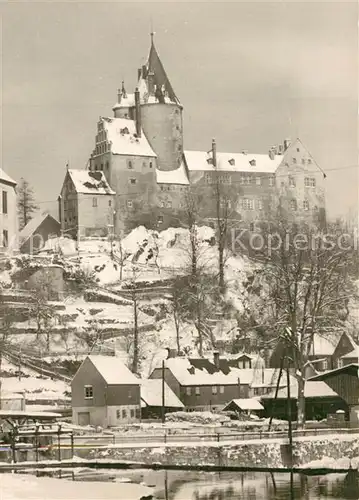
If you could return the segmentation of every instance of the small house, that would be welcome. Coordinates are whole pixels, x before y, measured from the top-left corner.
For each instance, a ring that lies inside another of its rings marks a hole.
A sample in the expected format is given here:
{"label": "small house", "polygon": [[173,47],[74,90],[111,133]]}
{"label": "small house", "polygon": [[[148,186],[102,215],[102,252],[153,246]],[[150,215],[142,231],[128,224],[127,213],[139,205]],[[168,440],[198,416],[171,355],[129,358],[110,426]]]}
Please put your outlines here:
{"label": "small house", "polygon": [[176,411],[181,411],[185,408],[183,404],[176,395],[164,381],[164,386],[163,388],[161,379],[143,379],[141,382],[141,416],[145,419],[156,419],[161,417],[163,407],[165,413]]}
{"label": "small house", "polygon": [[227,404],[223,409],[223,411],[228,411],[238,413],[255,414],[257,415],[262,413],[264,409],[263,405],[262,405],[258,399],[254,398],[248,398],[246,399],[234,399]]}
{"label": "small house", "polygon": [[59,236],[61,231],[60,222],[48,213],[43,213],[36,216],[23,228],[19,234],[19,248],[21,253],[30,254],[38,253],[44,246],[48,240]]}
{"label": "small house", "polygon": [[80,366],[71,383],[72,409],[73,423],[79,425],[89,425],[107,427],[120,425],[125,423],[138,422],[141,417],[141,382],[124,364],[118,357],[99,355],[88,355]]}
{"label": "small house", "polygon": [[333,369],[348,365],[354,363],[358,363],[359,347],[349,333],[343,332],[333,354],[333,360],[332,367]]}

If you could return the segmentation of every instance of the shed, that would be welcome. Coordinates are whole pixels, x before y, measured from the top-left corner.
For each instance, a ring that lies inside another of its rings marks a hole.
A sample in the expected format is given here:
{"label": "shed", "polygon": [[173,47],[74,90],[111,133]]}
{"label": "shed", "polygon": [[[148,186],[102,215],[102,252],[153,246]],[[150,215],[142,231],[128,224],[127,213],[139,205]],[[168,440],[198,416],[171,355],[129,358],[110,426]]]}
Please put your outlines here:
{"label": "shed", "polygon": [[254,398],[247,398],[243,399],[234,399],[227,404],[223,409],[223,411],[250,412],[255,411],[256,412],[264,410],[263,406],[258,399]]}
{"label": "shed", "polygon": [[[305,411],[307,420],[316,420],[326,418],[328,414],[332,414],[339,410],[343,410],[348,414],[348,407],[345,401],[330,387],[326,383],[317,381],[306,381],[304,390],[305,402]],[[274,390],[272,393],[261,396],[261,402],[265,409],[264,415],[267,417],[272,416],[276,418],[284,419],[288,419],[288,390],[286,386],[278,391],[277,398]],[[290,388],[291,402],[291,411],[292,419],[296,421],[297,415],[297,397],[298,391],[297,382],[291,384]]]}

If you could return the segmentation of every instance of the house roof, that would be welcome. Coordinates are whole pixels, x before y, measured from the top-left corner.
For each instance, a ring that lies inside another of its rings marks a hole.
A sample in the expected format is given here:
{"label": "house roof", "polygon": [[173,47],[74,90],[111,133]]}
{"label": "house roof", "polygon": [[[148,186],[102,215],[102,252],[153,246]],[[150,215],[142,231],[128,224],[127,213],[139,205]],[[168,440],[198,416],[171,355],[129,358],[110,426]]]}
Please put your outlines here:
{"label": "house roof", "polygon": [[42,223],[48,218],[52,219],[60,228],[60,224],[58,220],[48,213],[44,213],[38,214],[38,215],[31,219],[29,223],[21,230],[19,234],[19,238],[20,244],[22,244],[26,242],[35,232]]}
{"label": "house roof", "polygon": [[[158,407],[162,406],[162,379],[144,379],[140,381],[141,385],[141,399],[144,406],[151,406]],[[183,404],[169,386],[165,383],[164,385],[165,389],[165,398],[164,396],[165,407],[178,408],[184,408]]]}
{"label": "house roof", "polygon": [[330,340],[324,337],[314,333],[312,345],[310,350],[309,355],[322,356],[329,356],[333,354],[338,343],[339,339],[335,338]]}
{"label": "house roof", "polygon": [[102,171],[97,171],[81,170],[70,169],[67,171],[74,185],[76,192],[80,194],[87,194],[114,195],[115,193],[110,187],[104,174]]}
{"label": "house roof", "polygon": [[234,405],[238,407],[239,409],[244,410],[263,410],[264,408],[260,402],[257,399],[253,398],[247,398],[245,399],[234,399],[223,408],[223,411],[226,411],[229,407]]}
{"label": "house roof", "polygon": [[125,365],[118,357],[99,355],[89,355],[88,358],[107,383],[107,384],[112,385],[139,385],[140,381]]}
{"label": "house roof", "polygon": [[[187,166],[190,171],[211,171],[234,172],[267,173],[271,174],[275,173],[278,167],[283,160],[284,156],[282,155],[275,155],[274,159],[270,159],[269,154],[256,154],[230,153],[217,152],[217,164],[216,169],[212,163],[208,163],[208,153],[204,151],[192,151],[186,150],[184,153]],[[249,163],[254,160],[255,164]]]}
{"label": "house roof", "polygon": [[[178,357],[174,358],[170,358],[165,361],[165,367],[169,369],[181,385],[186,386],[215,385],[236,385],[239,383],[242,385],[250,385],[251,387],[276,386],[279,369],[265,368],[253,368],[243,369],[234,367],[227,364],[223,365],[218,369],[212,361],[206,358],[193,358]],[[283,376],[283,385],[285,385],[285,379]]]}
{"label": "house roof", "polygon": [[358,358],[359,356],[359,347],[356,347],[355,349],[348,353],[340,357],[343,358]]}
{"label": "house roof", "polygon": [[170,184],[185,185],[189,185],[189,182],[183,161],[180,166],[175,170],[165,171],[157,169],[156,172],[157,184]]}
{"label": "house roof", "polygon": [[17,182],[12,179],[4,170],[0,168],[0,183],[1,181],[5,181],[5,182],[13,185],[16,186]]}
{"label": "house roof", "polygon": [[137,136],[136,129],[136,125],[134,120],[122,118],[112,118],[102,117],[101,120],[107,135],[107,139],[110,143],[111,152],[114,154],[123,155],[150,157],[156,158],[157,156],[151,147],[144,133],[142,132],[140,137]]}
{"label": "house roof", "polygon": [[312,381],[324,380],[340,373],[345,372],[350,373],[350,375],[357,376],[359,376],[359,364],[357,363],[352,363],[342,367],[331,370],[329,370],[314,376],[309,379]]}
{"label": "house roof", "polygon": [[[338,397],[338,394],[331,389],[325,382],[321,381],[312,381],[305,381],[304,394],[304,398],[327,397]],[[298,388],[297,381],[292,381],[290,385],[291,399],[297,399]],[[288,395],[287,391],[287,387],[278,390],[277,399],[287,399]],[[261,399],[275,399],[275,391],[268,394],[261,396]]]}

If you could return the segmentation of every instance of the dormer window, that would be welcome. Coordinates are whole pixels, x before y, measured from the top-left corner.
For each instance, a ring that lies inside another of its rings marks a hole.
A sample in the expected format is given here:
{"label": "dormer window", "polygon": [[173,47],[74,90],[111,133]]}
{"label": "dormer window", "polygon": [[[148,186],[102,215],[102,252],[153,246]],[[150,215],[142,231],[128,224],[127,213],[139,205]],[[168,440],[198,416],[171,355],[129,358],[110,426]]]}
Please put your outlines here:
{"label": "dormer window", "polygon": [[232,158],[228,161],[231,166],[234,166],[235,164],[235,159]]}
{"label": "dormer window", "polygon": [[128,159],[127,164],[128,169],[133,169],[133,164],[131,160],[129,160]]}
{"label": "dormer window", "polygon": [[249,161],[249,164],[252,166],[256,166],[256,161],[257,160],[253,159]]}

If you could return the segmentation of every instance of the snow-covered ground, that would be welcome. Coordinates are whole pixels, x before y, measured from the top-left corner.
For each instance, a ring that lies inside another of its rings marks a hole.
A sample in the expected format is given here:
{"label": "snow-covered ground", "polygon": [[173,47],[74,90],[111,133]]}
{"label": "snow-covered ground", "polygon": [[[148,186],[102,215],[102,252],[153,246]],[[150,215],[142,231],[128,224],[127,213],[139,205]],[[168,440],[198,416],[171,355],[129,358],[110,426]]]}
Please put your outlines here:
{"label": "snow-covered ground", "polygon": [[138,500],[153,493],[153,489],[139,484],[118,482],[119,483],[93,482],[77,482],[64,479],[46,478],[38,478],[34,476],[15,474],[1,474],[0,479],[0,496],[1,500],[97,500],[104,499],[108,500],[115,499]]}
{"label": "snow-covered ground", "polygon": [[38,399],[55,401],[65,399],[65,391],[70,391],[69,385],[62,381],[58,380],[52,380],[48,378],[32,377],[22,377],[20,380],[16,377],[4,377],[2,380],[2,390],[9,393],[23,393],[26,400],[31,400],[35,401]]}

